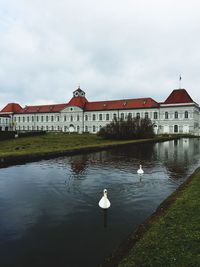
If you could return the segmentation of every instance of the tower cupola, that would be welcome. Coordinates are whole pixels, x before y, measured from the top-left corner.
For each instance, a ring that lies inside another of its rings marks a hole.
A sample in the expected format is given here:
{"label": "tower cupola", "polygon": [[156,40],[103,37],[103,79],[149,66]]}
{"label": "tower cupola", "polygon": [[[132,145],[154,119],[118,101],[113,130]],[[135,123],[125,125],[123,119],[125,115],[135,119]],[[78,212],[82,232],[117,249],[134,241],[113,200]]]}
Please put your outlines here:
{"label": "tower cupola", "polygon": [[80,84],[77,89],[73,92],[73,97],[85,97],[85,92],[81,89],[80,88]]}

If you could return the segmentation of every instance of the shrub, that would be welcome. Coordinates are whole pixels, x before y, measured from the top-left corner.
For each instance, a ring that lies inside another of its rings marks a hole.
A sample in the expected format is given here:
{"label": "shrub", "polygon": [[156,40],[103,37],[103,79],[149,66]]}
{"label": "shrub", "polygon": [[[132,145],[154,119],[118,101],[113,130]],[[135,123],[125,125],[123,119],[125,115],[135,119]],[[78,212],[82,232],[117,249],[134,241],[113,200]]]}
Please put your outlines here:
{"label": "shrub", "polygon": [[13,139],[16,133],[17,132],[11,131],[0,131],[0,140],[4,140]]}
{"label": "shrub", "polygon": [[135,139],[150,138],[154,137],[154,125],[151,121],[150,119],[144,118],[133,118],[129,117],[125,120],[121,119],[120,120],[114,119],[111,123],[100,129],[98,133],[98,135],[104,138],[109,139]]}

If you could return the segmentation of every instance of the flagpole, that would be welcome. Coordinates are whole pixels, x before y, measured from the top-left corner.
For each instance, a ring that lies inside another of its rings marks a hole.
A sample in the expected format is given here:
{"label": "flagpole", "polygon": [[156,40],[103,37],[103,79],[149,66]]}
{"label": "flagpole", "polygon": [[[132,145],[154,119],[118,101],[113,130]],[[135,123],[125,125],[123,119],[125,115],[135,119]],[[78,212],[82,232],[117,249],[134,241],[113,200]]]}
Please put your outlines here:
{"label": "flagpole", "polygon": [[179,79],[179,89],[181,89],[181,82],[182,78],[180,74]]}

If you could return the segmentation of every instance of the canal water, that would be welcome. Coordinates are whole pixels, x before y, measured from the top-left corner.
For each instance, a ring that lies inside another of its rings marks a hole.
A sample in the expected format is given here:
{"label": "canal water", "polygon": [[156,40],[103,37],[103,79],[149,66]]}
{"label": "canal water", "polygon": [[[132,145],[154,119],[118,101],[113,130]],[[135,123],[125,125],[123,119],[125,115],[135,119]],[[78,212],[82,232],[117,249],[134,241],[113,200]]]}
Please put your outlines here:
{"label": "canal water", "polygon": [[[0,267],[51,266],[80,267],[84,266],[91,267],[97,266],[140,224],[156,209],[158,205],[180,185],[200,164],[200,143],[198,139],[182,139],[154,144],[131,145],[100,152],[60,158],[21,165],[0,169]],[[104,188],[108,189],[108,197],[111,202],[111,206],[106,215],[98,206]],[[143,176],[137,176],[137,170],[141,163],[145,172]]]}

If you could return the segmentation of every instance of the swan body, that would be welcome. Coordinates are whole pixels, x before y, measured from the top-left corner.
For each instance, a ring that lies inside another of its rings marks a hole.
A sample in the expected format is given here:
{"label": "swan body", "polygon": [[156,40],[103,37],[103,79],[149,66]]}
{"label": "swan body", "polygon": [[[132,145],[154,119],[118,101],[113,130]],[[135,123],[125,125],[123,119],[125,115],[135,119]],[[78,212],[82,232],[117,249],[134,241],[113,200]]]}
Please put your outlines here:
{"label": "swan body", "polygon": [[138,174],[144,174],[144,172],[142,168],[142,165],[140,165],[138,170],[137,171]]}
{"label": "swan body", "polygon": [[99,202],[99,206],[103,209],[108,209],[111,205],[111,204],[107,197],[107,191],[105,188],[103,191],[103,196],[100,200]]}

